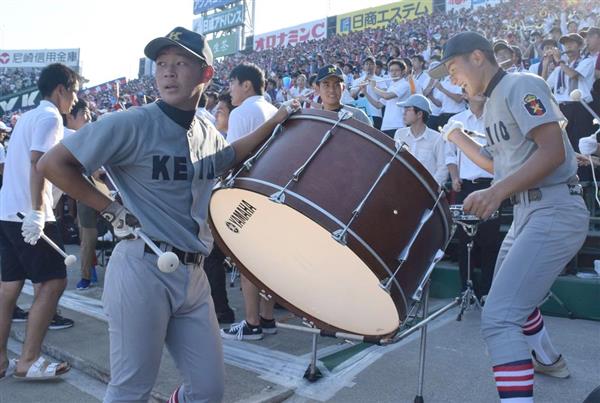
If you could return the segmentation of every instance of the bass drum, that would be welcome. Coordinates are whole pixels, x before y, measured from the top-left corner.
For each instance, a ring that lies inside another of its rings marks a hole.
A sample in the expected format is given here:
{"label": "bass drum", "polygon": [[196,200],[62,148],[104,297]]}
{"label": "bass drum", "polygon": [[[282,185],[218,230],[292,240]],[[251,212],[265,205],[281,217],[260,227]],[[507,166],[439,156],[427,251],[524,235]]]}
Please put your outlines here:
{"label": "bass drum", "polygon": [[[398,330],[413,303],[411,297],[423,279],[437,252],[444,249],[451,236],[451,216],[446,199],[440,195],[439,186],[422,165],[405,149],[397,151],[394,141],[384,134],[354,119],[340,120],[334,112],[303,110],[288,119],[266,147],[257,155],[249,169],[243,168],[234,176],[216,186],[209,205],[210,220],[216,242],[226,255],[230,256],[248,279],[292,312],[321,329],[328,331],[342,331],[377,339],[392,335]],[[433,215],[423,226],[410,250],[408,258],[398,271],[399,257],[417,231],[426,209],[433,210]],[[333,238],[349,224],[344,237]],[[389,281],[389,292],[381,286]],[[323,141],[329,130],[331,136]]]}

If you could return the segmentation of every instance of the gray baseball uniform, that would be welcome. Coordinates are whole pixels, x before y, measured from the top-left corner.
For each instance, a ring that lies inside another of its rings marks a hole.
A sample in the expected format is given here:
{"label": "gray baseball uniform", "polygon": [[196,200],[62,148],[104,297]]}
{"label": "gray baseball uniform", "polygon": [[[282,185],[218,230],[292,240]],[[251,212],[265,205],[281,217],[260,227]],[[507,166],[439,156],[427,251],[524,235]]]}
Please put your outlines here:
{"label": "gray baseball uniform", "polygon": [[[482,332],[494,365],[530,359],[530,350],[521,328],[531,313],[544,298],[558,275],[583,244],[587,233],[589,215],[582,198],[576,194],[577,168],[573,150],[563,129],[562,133],[566,160],[554,171],[534,186],[535,190],[515,194],[514,219],[499,252],[493,283],[482,314]],[[531,130],[545,123],[558,122],[563,128],[566,122],[546,83],[539,77],[526,73],[506,74],[500,70],[489,84],[485,94],[489,98],[485,105],[484,116],[488,144],[481,152],[493,159],[495,181],[501,181],[519,169],[536,150],[537,146],[530,136]]]}
{"label": "gray baseball uniform", "polygon": [[[184,387],[187,401],[200,402],[220,401],[223,391],[223,361],[221,341],[208,283],[201,265],[181,265],[174,273],[161,273],[156,266],[157,256],[146,252],[142,240],[127,240],[119,242],[110,259],[103,297],[104,307],[109,319],[111,379],[104,402],[147,401],[156,379],[165,342],[184,378]],[[212,247],[212,237],[207,222],[208,204],[215,177],[225,171],[235,160],[234,152],[210,122],[195,118],[189,130],[179,125],[155,103],[123,112],[113,113],[94,123],[84,126],[77,135],[64,140],[64,144],[89,174],[104,165],[118,187],[125,206],[138,218],[145,233],[152,239],[164,242],[184,251],[208,254]]]}

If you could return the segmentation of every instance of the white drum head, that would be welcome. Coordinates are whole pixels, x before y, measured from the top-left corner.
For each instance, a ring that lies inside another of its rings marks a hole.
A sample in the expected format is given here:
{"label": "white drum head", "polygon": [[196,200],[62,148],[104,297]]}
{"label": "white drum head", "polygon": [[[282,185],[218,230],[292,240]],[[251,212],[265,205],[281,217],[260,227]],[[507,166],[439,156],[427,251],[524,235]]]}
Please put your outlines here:
{"label": "white drum head", "polygon": [[210,204],[210,211],[215,228],[221,238],[237,259],[262,283],[289,303],[317,319],[345,331],[362,335],[381,336],[392,333],[399,327],[400,319],[391,296],[379,286],[379,281],[369,268],[347,247],[336,242],[328,231],[292,208],[269,200],[266,196],[246,190],[233,188],[216,190],[213,194]]}

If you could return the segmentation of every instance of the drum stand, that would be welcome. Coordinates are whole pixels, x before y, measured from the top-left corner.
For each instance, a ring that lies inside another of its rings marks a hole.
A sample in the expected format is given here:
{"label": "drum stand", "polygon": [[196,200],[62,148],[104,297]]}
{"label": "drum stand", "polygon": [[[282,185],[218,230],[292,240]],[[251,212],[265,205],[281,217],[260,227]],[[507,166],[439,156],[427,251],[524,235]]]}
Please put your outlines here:
{"label": "drum stand", "polygon": [[457,321],[461,321],[464,312],[474,305],[477,309],[481,309],[481,305],[475,294],[471,277],[471,255],[474,244],[474,238],[478,229],[478,222],[473,223],[469,223],[461,221],[456,221],[463,229],[469,238],[469,242],[467,244],[467,281],[465,290],[460,297],[460,310],[457,316]]}
{"label": "drum stand", "polygon": [[294,330],[312,334],[312,348],[311,361],[303,377],[310,382],[314,382],[322,378],[323,375],[317,366],[317,336],[332,337],[347,340],[370,343],[380,345],[386,345],[395,343],[407,337],[418,330],[421,330],[420,340],[419,363],[417,393],[414,400],[415,403],[423,403],[423,392],[426,351],[427,327],[428,323],[436,319],[451,309],[460,304],[460,298],[456,298],[451,302],[430,315],[428,311],[429,305],[429,290],[431,281],[428,277],[423,285],[421,298],[414,304],[406,318],[416,318],[421,310],[420,321],[411,327],[399,332],[391,338],[382,339],[341,332],[332,332],[321,330],[310,324],[309,327],[300,326],[277,322],[277,328]]}

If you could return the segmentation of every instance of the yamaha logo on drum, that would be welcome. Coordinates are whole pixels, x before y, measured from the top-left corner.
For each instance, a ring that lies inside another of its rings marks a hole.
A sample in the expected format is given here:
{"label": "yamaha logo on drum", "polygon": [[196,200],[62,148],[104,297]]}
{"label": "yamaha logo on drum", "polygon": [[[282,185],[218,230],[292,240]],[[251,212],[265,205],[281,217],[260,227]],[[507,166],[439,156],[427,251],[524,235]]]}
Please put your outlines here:
{"label": "yamaha logo on drum", "polygon": [[257,210],[254,206],[244,200],[236,207],[236,208],[232,214],[226,222],[226,226],[234,233],[238,233],[243,226],[247,223],[252,216]]}

